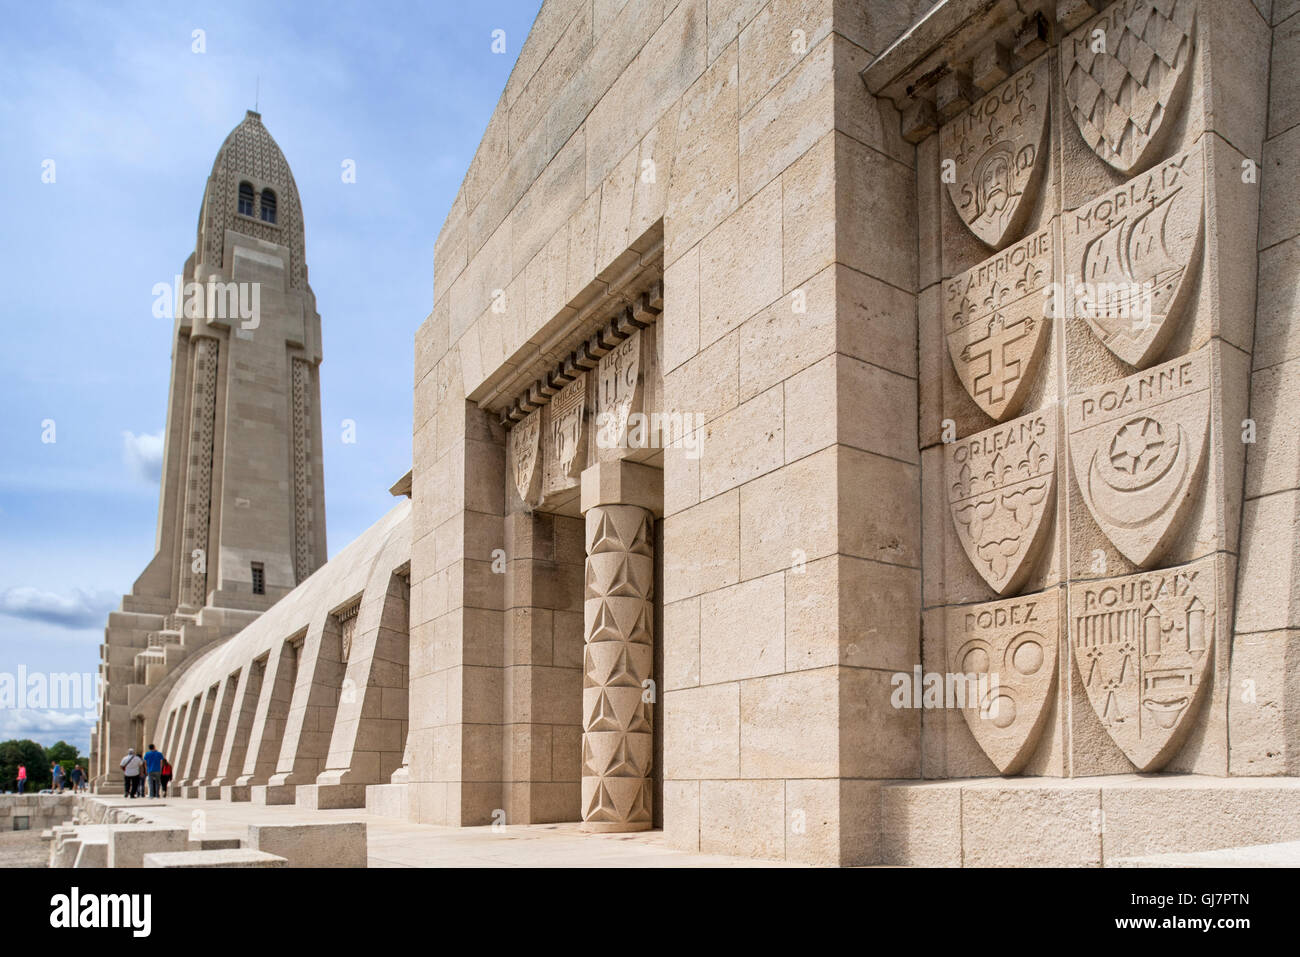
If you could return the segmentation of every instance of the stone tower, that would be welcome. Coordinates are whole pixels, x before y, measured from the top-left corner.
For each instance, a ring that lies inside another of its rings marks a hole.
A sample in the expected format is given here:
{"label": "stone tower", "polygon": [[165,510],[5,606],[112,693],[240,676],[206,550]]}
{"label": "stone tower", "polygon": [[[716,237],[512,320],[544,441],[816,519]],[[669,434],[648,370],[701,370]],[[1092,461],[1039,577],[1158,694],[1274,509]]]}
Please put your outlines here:
{"label": "stone tower", "polygon": [[172,359],[155,555],[109,621],[101,668],[106,690],[92,747],[99,772],[112,771],[125,748],[142,744],[127,711],[198,647],[238,630],[312,574],[326,559],[319,373],[322,331],[306,267],[303,217],[297,187],[285,157],[256,112],[250,111],[220,147],[205,186],[194,251],[160,303],[170,298],[174,317]]}

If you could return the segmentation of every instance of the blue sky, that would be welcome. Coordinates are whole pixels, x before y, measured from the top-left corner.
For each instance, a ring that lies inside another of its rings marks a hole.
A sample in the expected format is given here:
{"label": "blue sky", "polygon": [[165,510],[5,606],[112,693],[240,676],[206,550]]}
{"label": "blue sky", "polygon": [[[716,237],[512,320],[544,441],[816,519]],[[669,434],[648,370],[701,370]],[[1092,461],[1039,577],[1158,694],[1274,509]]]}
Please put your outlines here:
{"label": "blue sky", "polygon": [[[4,279],[0,310],[0,677],[8,673],[95,672],[104,619],[152,556],[169,370],[170,320],[154,318],[152,287],[178,273],[193,247],[203,188],[218,147],[255,101],[295,173],[306,221],[306,258],[323,326],[322,396],[329,552],[335,554],[394,504],[386,489],[410,467],[413,333],[431,308],[434,242],[541,1],[479,0],[473,3],[9,3],[0,40],[0,179],[6,215],[0,219],[0,261]],[[66,739],[86,748],[91,723],[83,713],[0,708],[0,738]],[[356,444],[339,441],[341,420],[356,420]],[[345,158],[356,162],[356,184],[344,184],[340,172]],[[492,53],[493,30],[505,30],[505,53]],[[193,52],[196,29],[204,30],[205,52]]]}

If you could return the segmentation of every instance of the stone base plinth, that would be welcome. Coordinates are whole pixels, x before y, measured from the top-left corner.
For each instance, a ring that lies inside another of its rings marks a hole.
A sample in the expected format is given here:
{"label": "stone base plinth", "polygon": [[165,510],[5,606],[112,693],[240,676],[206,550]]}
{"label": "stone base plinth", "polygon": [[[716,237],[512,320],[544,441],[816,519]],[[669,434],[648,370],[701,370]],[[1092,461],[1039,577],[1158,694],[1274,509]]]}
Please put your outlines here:
{"label": "stone base plinth", "polygon": [[255,785],[250,787],[250,799],[252,803],[260,805],[281,805],[294,804],[297,785]]}
{"label": "stone base plinth", "polygon": [[198,787],[196,796],[201,799],[208,800],[218,800],[222,798],[222,786],[206,785]]}
{"label": "stone base plinth", "polygon": [[409,816],[409,803],[406,784],[394,784],[370,785],[365,788],[365,807],[368,813],[399,820],[406,820]]}
{"label": "stone base plinth", "polygon": [[1114,866],[1123,859],[1170,853],[1187,853],[1300,840],[1300,778],[1223,778],[1194,775],[1119,775],[1087,778],[977,779],[923,782],[885,782],[882,787],[880,863],[919,866]]}
{"label": "stone base plinth", "polygon": [[[194,799],[200,797],[200,787],[196,785],[185,785],[178,789],[173,788],[168,790],[175,796],[179,796],[188,799]],[[177,790],[179,790],[179,795],[175,795]]]}
{"label": "stone base plinth", "polygon": [[294,801],[299,807],[313,809],[361,808],[366,806],[366,785],[358,784],[335,784],[331,785],[298,785]]}
{"label": "stone base plinth", "polygon": [[247,802],[251,800],[251,790],[250,786],[244,785],[224,785],[220,787],[220,799],[225,801],[238,802]]}

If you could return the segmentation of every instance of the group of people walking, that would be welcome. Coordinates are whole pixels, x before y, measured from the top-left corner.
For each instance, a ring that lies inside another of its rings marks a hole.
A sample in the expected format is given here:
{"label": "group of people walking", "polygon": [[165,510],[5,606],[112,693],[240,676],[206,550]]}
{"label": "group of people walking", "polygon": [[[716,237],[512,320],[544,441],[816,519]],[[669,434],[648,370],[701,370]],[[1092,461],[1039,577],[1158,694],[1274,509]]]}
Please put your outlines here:
{"label": "group of people walking", "polygon": [[[61,763],[55,762],[51,764],[51,789],[56,793],[61,793],[66,790],[79,791],[86,790],[88,785],[87,775],[78,763],[69,771],[65,772]],[[17,793],[21,794],[25,793],[28,777],[27,767],[20,763],[17,767]]]}
{"label": "group of people walking", "polygon": [[172,767],[163,754],[157,750],[154,744],[150,744],[143,755],[138,755],[132,747],[120,763],[124,778],[124,798],[144,797],[144,783],[147,778],[149,798],[166,797],[168,786],[172,777]]}

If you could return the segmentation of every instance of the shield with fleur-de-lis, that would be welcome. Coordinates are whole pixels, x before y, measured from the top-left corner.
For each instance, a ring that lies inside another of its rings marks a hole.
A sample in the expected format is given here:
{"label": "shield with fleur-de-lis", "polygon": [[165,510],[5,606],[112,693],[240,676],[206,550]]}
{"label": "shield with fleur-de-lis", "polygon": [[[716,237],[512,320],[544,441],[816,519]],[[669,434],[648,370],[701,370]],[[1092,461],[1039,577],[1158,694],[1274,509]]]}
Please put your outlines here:
{"label": "shield with fleur-de-lis", "polygon": [[963,386],[983,411],[998,422],[1018,413],[1030,391],[1047,342],[1046,295],[1051,282],[1057,220],[1049,225],[944,283],[944,324],[950,359]]}
{"label": "shield with fleur-de-lis", "polygon": [[1055,492],[1056,407],[1038,411],[945,446],[945,476],[951,513],[959,540],[976,570],[999,595],[1006,595],[1023,585],[1044,542]]}
{"label": "shield with fleur-de-lis", "polygon": [[940,148],[948,194],[958,214],[975,235],[990,247],[999,247],[1022,227],[1033,204],[1032,196],[1048,162],[1044,145],[1049,101],[1048,60],[1045,55],[987,93],[971,107],[950,120],[940,129]]}
{"label": "shield with fleur-de-lis", "polygon": [[1161,129],[1167,118],[1175,114],[1190,76],[1193,53],[1196,0],[1118,0],[1107,9],[1076,28],[1060,45],[1060,59],[1065,97],[1069,110],[1084,140],[1105,162],[1128,175],[1143,167],[1159,152]]}

